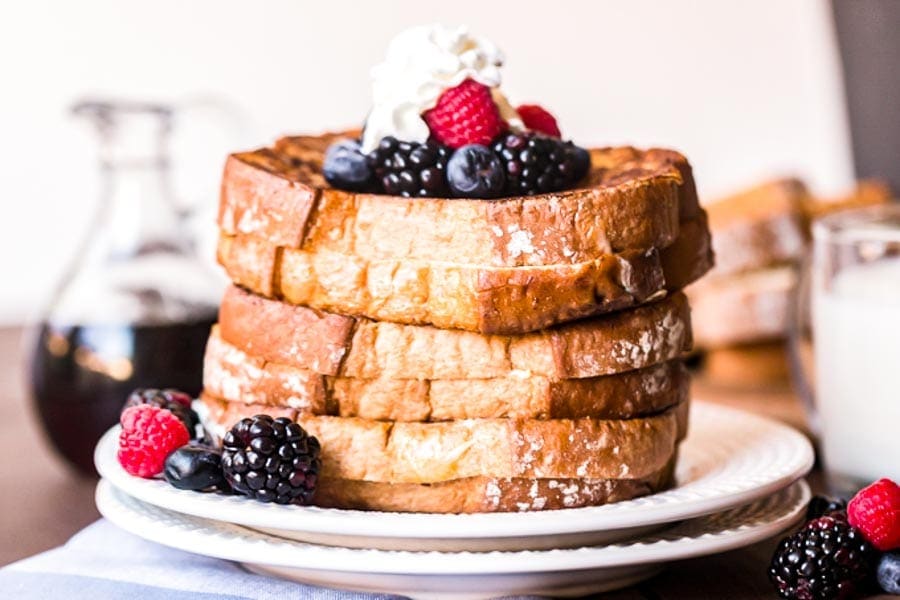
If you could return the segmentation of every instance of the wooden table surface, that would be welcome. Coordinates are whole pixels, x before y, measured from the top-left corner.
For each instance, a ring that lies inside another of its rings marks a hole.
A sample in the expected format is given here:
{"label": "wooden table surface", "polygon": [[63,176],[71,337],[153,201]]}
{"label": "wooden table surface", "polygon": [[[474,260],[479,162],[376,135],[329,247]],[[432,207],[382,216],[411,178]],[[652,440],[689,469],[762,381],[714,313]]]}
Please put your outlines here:
{"label": "wooden table surface", "polygon": [[[28,401],[23,375],[24,369],[19,347],[20,329],[0,329],[0,438],[8,455],[1,462],[4,493],[0,497],[0,566],[63,543],[74,533],[99,517],[93,502],[95,481],[75,476],[54,456],[43,438]],[[750,599],[775,597],[766,576],[767,565],[777,540],[773,539],[744,549],[714,556],[674,563],[661,575],[633,588],[603,596],[618,600],[651,599]],[[764,393],[729,394],[723,402],[746,407],[761,402],[772,412],[790,421],[802,418],[789,392],[776,390]],[[698,392],[704,397],[718,398],[718,391],[700,388]]]}

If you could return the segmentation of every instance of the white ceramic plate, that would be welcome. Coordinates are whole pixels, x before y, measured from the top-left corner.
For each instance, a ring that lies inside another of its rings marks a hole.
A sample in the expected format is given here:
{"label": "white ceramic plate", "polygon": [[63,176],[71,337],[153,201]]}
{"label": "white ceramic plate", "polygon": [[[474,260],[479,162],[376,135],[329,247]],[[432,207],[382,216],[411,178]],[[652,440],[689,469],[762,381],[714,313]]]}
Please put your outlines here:
{"label": "white ceramic plate", "polygon": [[424,550],[512,550],[569,547],[610,542],[635,537],[665,524],[708,514],[744,504],[780,490],[807,473],[813,464],[814,452],[806,437],[784,424],[736,410],[696,401],[692,408],[689,437],[681,447],[674,489],[647,497],[603,506],[538,512],[455,515],[369,512],[264,504],[240,497],[177,490],[161,480],[147,480],[127,475],[116,459],[118,428],[111,429],[99,443],[94,457],[99,473],[118,488],[144,502],[183,513],[242,525],[292,539],[347,547]]}
{"label": "white ceramic plate", "polygon": [[800,520],[810,496],[809,487],[802,481],[749,505],[674,525],[663,531],[639,540],[607,546],[536,551],[450,552],[415,552],[355,549],[325,546],[286,540],[230,524],[167,510],[140,501],[115,488],[109,481],[101,480],[96,497],[99,512],[123,529],[149,540],[194,553],[242,562],[252,570],[306,583],[371,592],[390,592],[418,598],[462,597],[479,598],[510,594],[579,595],[627,586],[658,572],[665,562],[718,553],[749,545],[780,533]]}

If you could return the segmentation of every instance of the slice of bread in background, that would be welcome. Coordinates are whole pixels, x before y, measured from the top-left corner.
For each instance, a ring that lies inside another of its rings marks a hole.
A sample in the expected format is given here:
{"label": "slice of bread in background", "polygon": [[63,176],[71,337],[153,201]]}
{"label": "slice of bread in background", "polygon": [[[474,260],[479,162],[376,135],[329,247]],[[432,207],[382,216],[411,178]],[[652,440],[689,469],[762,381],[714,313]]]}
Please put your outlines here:
{"label": "slice of bread in background", "polygon": [[782,179],[764,183],[740,193],[711,203],[706,207],[709,215],[709,226],[713,236],[713,247],[716,257],[716,266],[709,272],[709,279],[737,274],[773,265],[797,260],[802,256],[806,242],[803,207],[810,197],[809,193],[803,183],[795,179]]}
{"label": "slice of bread in background", "polygon": [[787,333],[794,290],[797,282],[796,268],[786,265],[751,272],[738,276],[701,282],[687,290],[693,309],[693,333],[697,349],[706,349],[776,339],[783,339]]}
{"label": "slice of bread in background", "polygon": [[860,180],[852,191],[842,196],[828,197],[809,197],[804,205],[805,216],[811,221],[825,215],[840,211],[887,204],[892,200],[892,194],[890,188],[885,182],[878,180]]}

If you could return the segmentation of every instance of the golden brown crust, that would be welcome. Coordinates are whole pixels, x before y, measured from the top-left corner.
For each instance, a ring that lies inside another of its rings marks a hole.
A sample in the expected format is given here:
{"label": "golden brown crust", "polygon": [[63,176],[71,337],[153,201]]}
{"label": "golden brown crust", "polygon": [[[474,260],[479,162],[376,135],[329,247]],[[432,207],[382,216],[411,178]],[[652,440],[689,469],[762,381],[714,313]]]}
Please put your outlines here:
{"label": "golden brown crust", "polygon": [[230,401],[295,408],[302,413],[397,421],[442,421],[476,418],[528,418],[537,419],[580,418],[621,419],[655,413],[679,403],[688,397],[689,378],[681,362],[676,360],[617,375],[592,378],[555,380],[542,376],[523,373],[488,379],[421,380],[380,378],[368,379],[333,377],[288,365],[270,362],[248,354],[222,340],[215,328],[207,345],[204,367],[204,388],[208,394]]}
{"label": "golden brown crust", "polygon": [[222,185],[219,219],[220,228],[229,235],[253,235],[278,246],[310,252],[326,251],[361,256],[373,261],[403,259],[452,262],[502,267],[583,263],[612,252],[669,246],[678,234],[679,213],[696,213],[690,197],[682,201],[678,196],[694,194],[689,165],[683,156],[673,151],[655,149],[643,151],[628,147],[592,149],[593,168],[579,189],[530,197],[516,197],[490,201],[445,198],[409,199],[382,195],[350,193],[328,187],[321,174],[324,150],[339,134],[282,138],[271,148],[231,155],[227,160]]}
{"label": "golden brown crust", "polygon": [[[572,419],[544,420],[522,419],[473,419],[434,423],[388,422],[351,418],[298,414],[294,411],[277,411],[292,418],[322,444],[322,478],[399,483],[430,483],[477,476],[497,478],[575,478],[600,479],[644,478],[662,469],[673,458],[679,441],[686,435],[688,404],[683,403],[653,416],[624,420]],[[227,402],[204,395],[208,423],[228,428],[240,417],[271,411],[266,407]]]}
{"label": "golden brown crust", "polygon": [[319,480],[314,501],[317,506],[350,509],[399,512],[454,513],[515,512],[594,506],[622,501],[662,491],[671,485],[675,459],[662,469],[644,478],[620,479],[595,479],[567,478],[543,479],[473,477],[429,484],[371,482],[324,478]]}
{"label": "golden brown crust", "polygon": [[416,379],[486,379],[526,373],[557,379],[595,377],[642,368],[679,357],[691,346],[690,310],[685,295],[677,293],[660,301],[630,310],[566,324],[542,331],[514,336],[478,334],[471,332],[357,319],[273,301],[232,286],[226,292],[220,307],[218,332],[223,339],[247,353],[267,361],[294,366],[325,375],[370,379],[379,378]]}

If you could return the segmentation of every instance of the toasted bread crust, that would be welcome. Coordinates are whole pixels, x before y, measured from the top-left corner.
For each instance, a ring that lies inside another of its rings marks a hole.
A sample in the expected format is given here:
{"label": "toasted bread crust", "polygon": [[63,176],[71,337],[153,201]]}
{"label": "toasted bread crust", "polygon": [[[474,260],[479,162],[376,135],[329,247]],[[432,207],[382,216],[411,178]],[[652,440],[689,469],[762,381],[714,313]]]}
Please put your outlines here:
{"label": "toasted bread crust", "polygon": [[[662,469],[674,456],[679,441],[686,435],[688,404],[683,403],[653,416],[624,420],[571,419],[545,420],[521,419],[473,419],[434,423],[388,422],[343,417],[313,416],[277,408],[274,416],[283,415],[291,417],[322,444],[322,477],[326,478],[395,483],[431,483],[478,476],[497,478],[577,478],[600,479],[645,478]],[[227,402],[205,395],[202,399],[207,409],[207,420],[215,427],[229,427],[240,418],[262,412],[273,413],[267,407]]]}
{"label": "toasted bread crust", "polygon": [[397,421],[441,421],[477,418],[525,418],[540,419],[579,418],[620,419],[652,414],[684,401],[688,396],[689,378],[681,362],[677,360],[618,375],[594,378],[553,380],[543,376],[523,374],[489,379],[418,380],[414,379],[362,379],[327,376],[288,365],[269,362],[246,353],[226,342],[214,330],[207,345],[204,367],[204,389],[212,395],[229,401],[296,408],[301,413]]}
{"label": "toasted bread crust", "polygon": [[578,479],[566,478],[544,479],[473,477],[431,484],[385,483],[323,478],[319,480],[313,503],[323,507],[400,512],[448,513],[520,512],[593,506],[622,501],[662,491],[671,485],[675,461],[671,460],[664,468],[644,478],[622,479]]}
{"label": "toasted bread crust", "polygon": [[690,309],[683,293],[677,293],[660,301],[631,310],[567,324],[537,332],[514,336],[486,335],[469,332],[357,319],[269,300],[233,286],[226,291],[220,307],[218,332],[222,339],[249,354],[270,362],[290,365],[325,375],[367,379],[384,378],[407,379],[487,379],[525,373],[556,379],[596,377],[642,368],[679,357],[691,347]]}
{"label": "toasted bread crust", "polygon": [[[693,180],[686,191],[685,174],[691,170],[685,158],[674,151],[655,149],[644,151],[628,147],[591,150],[593,167],[579,189],[528,197],[516,197],[490,201],[440,198],[410,199],[381,195],[352,193],[330,188],[320,173],[326,147],[341,135],[283,137],[271,148],[231,155],[226,162],[222,185],[219,218],[220,228],[229,235],[251,234],[278,246],[310,252],[326,251],[367,257],[372,261],[404,259],[451,262],[502,267],[587,263],[602,255],[625,250],[669,246],[677,237],[681,194],[693,194]],[[688,198],[684,210],[694,212]]]}

